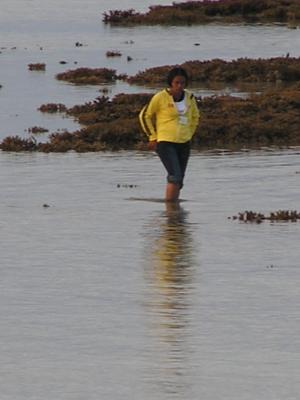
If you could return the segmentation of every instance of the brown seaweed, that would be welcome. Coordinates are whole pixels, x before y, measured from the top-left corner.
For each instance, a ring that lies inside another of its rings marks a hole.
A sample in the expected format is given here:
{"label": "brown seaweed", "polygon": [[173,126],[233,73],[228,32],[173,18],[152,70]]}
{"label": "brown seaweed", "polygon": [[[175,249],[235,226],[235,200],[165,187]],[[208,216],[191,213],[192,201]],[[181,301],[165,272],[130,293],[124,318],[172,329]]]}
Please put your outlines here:
{"label": "brown seaweed", "polygon": [[288,221],[293,222],[297,222],[300,218],[300,213],[295,210],[279,210],[274,212],[271,212],[267,215],[259,212],[249,211],[240,212],[239,214],[229,218],[229,219],[233,218],[232,219],[247,223],[261,223],[266,220],[272,222],[286,222]]}
{"label": "brown seaweed", "polygon": [[28,64],[28,69],[31,71],[45,71],[46,67],[46,64],[44,63],[30,63],[32,64]]}

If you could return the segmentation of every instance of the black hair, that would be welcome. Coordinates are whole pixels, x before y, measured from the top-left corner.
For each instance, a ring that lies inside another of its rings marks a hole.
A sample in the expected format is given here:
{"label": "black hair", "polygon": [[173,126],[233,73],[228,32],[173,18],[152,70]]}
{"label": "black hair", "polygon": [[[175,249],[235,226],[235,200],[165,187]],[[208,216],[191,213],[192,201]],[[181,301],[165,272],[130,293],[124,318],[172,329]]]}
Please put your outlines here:
{"label": "black hair", "polygon": [[167,76],[167,82],[169,86],[171,86],[173,79],[177,76],[181,76],[185,78],[186,84],[188,84],[188,75],[184,68],[179,67],[175,67],[170,70]]}

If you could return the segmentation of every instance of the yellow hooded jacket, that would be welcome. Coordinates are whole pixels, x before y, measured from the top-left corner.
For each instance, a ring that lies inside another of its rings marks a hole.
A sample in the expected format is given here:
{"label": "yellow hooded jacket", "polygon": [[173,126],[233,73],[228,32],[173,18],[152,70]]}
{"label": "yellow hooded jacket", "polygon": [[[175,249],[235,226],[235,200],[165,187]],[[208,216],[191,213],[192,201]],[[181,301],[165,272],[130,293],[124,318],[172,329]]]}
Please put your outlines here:
{"label": "yellow hooded jacket", "polygon": [[165,141],[179,143],[184,143],[190,140],[195,132],[199,121],[199,113],[195,97],[189,91],[185,90],[185,94],[184,98],[185,102],[185,109],[182,114],[179,114],[172,96],[167,89],[164,89],[155,94],[150,101],[141,111],[139,115],[140,124],[143,130],[147,135],[150,141],[156,140],[158,141]]}

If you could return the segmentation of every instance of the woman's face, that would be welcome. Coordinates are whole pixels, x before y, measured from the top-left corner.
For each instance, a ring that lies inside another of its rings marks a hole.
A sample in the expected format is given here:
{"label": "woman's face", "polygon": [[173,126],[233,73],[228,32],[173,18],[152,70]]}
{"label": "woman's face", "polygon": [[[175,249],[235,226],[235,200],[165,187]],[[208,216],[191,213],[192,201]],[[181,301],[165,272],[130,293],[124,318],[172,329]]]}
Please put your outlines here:
{"label": "woman's face", "polygon": [[186,86],[186,80],[184,76],[175,76],[172,81],[170,87],[172,94],[181,94]]}

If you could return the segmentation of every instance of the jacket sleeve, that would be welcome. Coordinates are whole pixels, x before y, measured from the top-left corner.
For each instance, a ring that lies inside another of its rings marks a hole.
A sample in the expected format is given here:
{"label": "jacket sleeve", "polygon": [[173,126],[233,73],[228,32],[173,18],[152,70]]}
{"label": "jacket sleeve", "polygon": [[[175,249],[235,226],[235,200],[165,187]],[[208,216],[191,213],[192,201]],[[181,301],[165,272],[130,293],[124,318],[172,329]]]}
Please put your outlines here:
{"label": "jacket sleeve", "polygon": [[150,141],[156,140],[157,139],[157,135],[155,125],[156,114],[158,110],[158,98],[155,94],[147,105],[143,107],[139,115],[139,119],[142,129],[146,134],[148,137]]}
{"label": "jacket sleeve", "polygon": [[192,134],[194,134],[197,128],[199,121],[200,115],[195,97],[192,94],[191,103],[191,128]]}

